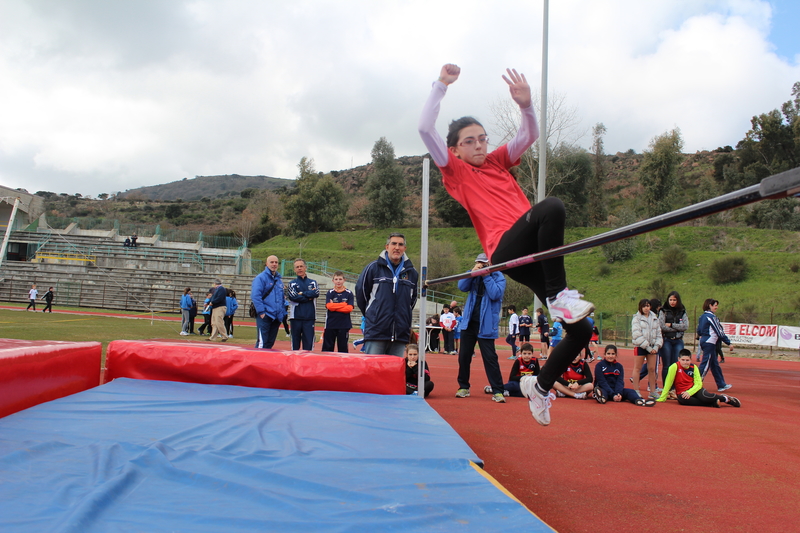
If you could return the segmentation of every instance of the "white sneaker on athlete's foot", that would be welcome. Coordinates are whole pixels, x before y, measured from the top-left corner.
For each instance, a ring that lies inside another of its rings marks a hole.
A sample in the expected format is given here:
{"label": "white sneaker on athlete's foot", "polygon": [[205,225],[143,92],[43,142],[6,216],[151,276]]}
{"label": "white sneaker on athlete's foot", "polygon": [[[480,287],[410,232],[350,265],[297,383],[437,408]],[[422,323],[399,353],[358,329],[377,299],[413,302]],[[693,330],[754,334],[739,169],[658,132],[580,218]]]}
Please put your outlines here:
{"label": "white sneaker on athlete's foot", "polygon": [[718,388],[718,392],[723,392],[728,390],[733,387],[731,386],[733,385],[727,384],[726,385],[720,388]]}
{"label": "white sneaker on athlete's foot", "polygon": [[561,318],[565,323],[570,324],[576,323],[591,313],[595,308],[592,303],[581,299],[583,295],[574,290],[570,290],[566,288],[553,298],[547,298],[547,305],[552,318]]}
{"label": "white sneaker on athlete's foot", "polygon": [[529,407],[534,418],[539,424],[544,426],[549,425],[550,421],[549,409],[552,401],[555,397],[552,393],[548,393],[544,396],[537,390],[536,385],[538,381],[537,376],[523,376],[520,383],[520,387],[523,395],[529,399]]}
{"label": "white sneaker on athlete's foot", "polygon": [[185,336],[189,335],[189,333],[184,331],[181,331],[180,334],[181,336]]}

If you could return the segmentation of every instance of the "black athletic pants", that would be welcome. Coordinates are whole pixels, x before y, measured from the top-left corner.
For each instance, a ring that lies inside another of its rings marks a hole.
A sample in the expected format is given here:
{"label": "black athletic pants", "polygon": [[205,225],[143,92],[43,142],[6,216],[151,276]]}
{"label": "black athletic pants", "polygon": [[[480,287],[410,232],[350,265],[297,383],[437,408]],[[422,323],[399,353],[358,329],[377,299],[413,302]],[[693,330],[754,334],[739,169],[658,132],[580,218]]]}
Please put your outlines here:
{"label": "black athletic pants", "polygon": [[474,353],[476,343],[478,344],[483,361],[484,367],[489,383],[492,387],[493,393],[503,393],[504,387],[501,372],[495,347],[495,339],[489,339],[479,338],[477,334],[478,327],[461,331],[461,342],[459,354],[459,365],[458,380],[459,388],[470,389],[470,367]]}
{"label": "black athletic pants", "polygon": [[[535,205],[505,232],[491,258],[493,265],[563,245],[566,213],[563,203],[558,198],[550,197]],[[538,377],[538,384],[543,391],[548,391],[567,368],[572,361],[588,344],[592,334],[592,324],[585,318],[574,324],[563,324],[567,335],[551,352]],[[539,299],[546,305],[547,297],[554,297],[567,286],[563,256],[510,269],[504,272],[511,278],[531,288]]]}

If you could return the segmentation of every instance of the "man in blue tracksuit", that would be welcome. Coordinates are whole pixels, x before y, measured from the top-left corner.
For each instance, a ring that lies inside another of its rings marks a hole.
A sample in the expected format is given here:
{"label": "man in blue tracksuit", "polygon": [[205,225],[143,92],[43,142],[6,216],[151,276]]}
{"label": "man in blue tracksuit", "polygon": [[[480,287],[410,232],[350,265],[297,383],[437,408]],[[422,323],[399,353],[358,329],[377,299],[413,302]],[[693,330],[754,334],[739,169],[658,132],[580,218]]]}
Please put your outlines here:
{"label": "man in blue tracksuit", "polygon": [[[506,285],[505,277],[500,271],[460,280],[457,285],[461,291],[469,293],[467,297],[460,326],[461,340],[459,355],[458,389],[455,397],[468,397],[470,393],[470,365],[474,354],[475,344],[479,346],[486,374],[492,390],[492,399],[499,403],[504,403],[504,386],[494,342],[498,335],[501,306]],[[489,266],[489,260],[484,252],[476,258],[474,270]]]}
{"label": "man in blue tracksuit", "polygon": [[286,315],[283,283],[279,271],[278,273],[279,260],[276,256],[272,255],[267,258],[265,270],[253,280],[251,288],[251,298],[256,310],[256,317],[257,333],[256,348],[271,349],[275,342],[279,328]]}
{"label": "man in blue tracksuit", "polygon": [[306,272],[307,266],[304,259],[295,259],[294,268],[297,277],[288,284],[288,297],[292,311],[290,313],[292,349],[312,350],[314,342],[314,327],[316,316],[316,300],[319,296],[319,289],[316,281],[307,277]]}
{"label": "man in blue tracksuit", "polygon": [[397,233],[392,233],[387,240],[384,252],[364,269],[358,279],[355,293],[357,304],[366,320],[364,335],[364,352],[371,354],[386,354],[404,357],[405,345],[409,342],[412,325],[412,311],[415,305],[417,296],[418,274],[412,263],[405,253],[406,243],[404,235]]}

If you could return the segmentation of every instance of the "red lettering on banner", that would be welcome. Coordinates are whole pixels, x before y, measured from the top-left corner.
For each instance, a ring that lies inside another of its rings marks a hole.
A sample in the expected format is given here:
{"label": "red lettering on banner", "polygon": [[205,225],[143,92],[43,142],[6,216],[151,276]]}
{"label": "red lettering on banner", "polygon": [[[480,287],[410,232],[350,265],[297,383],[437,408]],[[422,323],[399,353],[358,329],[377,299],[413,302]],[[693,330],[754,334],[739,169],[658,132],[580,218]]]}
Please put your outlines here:
{"label": "red lettering on banner", "polygon": [[723,326],[723,330],[726,335],[736,335],[736,325],[734,324],[724,323]]}

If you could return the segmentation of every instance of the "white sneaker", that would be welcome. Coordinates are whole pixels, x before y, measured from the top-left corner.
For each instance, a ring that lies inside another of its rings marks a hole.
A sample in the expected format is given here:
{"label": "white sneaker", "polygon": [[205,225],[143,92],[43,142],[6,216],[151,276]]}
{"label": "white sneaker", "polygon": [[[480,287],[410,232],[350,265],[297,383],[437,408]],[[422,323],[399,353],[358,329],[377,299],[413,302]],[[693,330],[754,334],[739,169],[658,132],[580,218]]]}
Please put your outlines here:
{"label": "white sneaker", "polygon": [[570,290],[565,288],[553,299],[547,297],[547,305],[553,320],[560,318],[567,324],[575,323],[587,316],[595,309],[594,305],[590,302],[581,299],[583,295],[574,290]]}
{"label": "white sneaker", "polygon": [[181,330],[180,335],[185,336],[189,335],[189,333],[184,331],[182,331]]}
{"label": "white sneaker", "polygon": [[556,398],[552,393],[542,396],[536,388],[538,378],[535,376],[523,376],[520,383],[521,390],[524,396],[529,399],[529,407],[534,418],[539,424],[544,426],[549,425],[550,421],[549,409],[551,406],[551,401]]}
{"label": "white sneaker", "polygon": [[575,399],[585,399],[586,397],[586,392],[579,392],[581,393],[576,393],[574,396]]}

